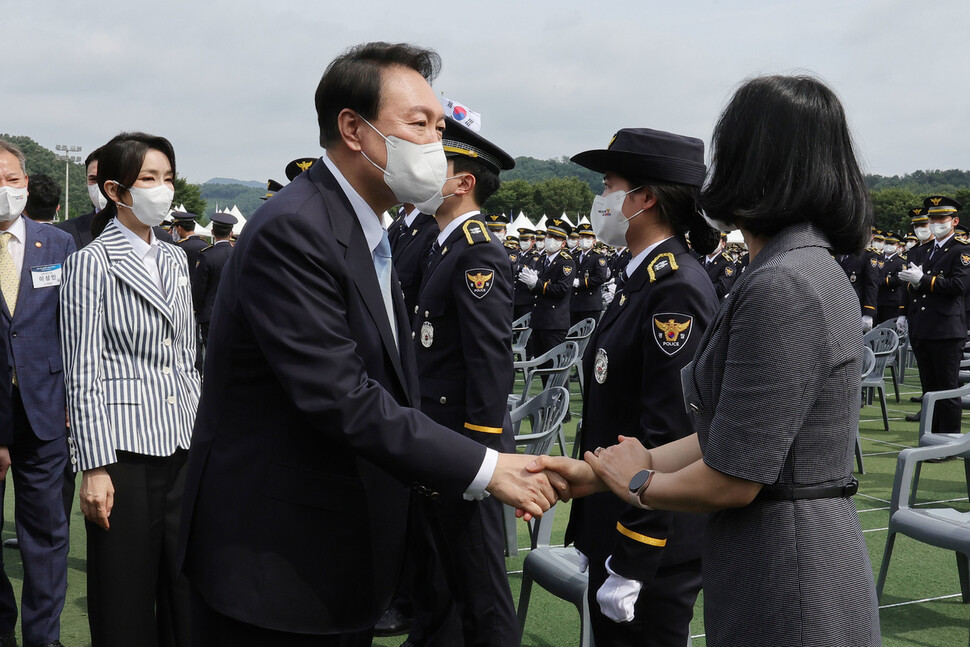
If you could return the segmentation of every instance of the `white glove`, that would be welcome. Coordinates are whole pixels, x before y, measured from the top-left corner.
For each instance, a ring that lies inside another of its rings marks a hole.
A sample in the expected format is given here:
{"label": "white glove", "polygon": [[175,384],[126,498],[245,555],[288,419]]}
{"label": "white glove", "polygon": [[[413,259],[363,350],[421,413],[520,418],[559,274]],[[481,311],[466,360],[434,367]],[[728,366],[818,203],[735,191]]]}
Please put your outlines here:
{"label": "white glove", "polygon": [[610,556],[606,562],[606,568],[609,576],[597,592],[596,596],[601,612],[615,622],[631,622],[635,616],[635,604],[643,584],[639,581],[627,579],[615,573],[610,567]]}
{"label": "white glove", "polygon": [[608,305],[614,301],[615,293],[611,291],[603,291],[603,298],[604,302]]}
{"label": "white glove", "polygon": [[573,286],[574,288],[578,288],[579,286],[579,280],[578,278],[574,278],[573,281]]}
{"label": "white glove", "polygon": [[522,268],[519,274],[518,280],[526,285],[531,289],[538,283],[538,273],[533,269],[527,266]]}
{"label": "white glove", "polygon": [[904,316],[900,316],[896,318],[895,324],[896,330],[900,336],[907,334],[908,330],[908,319]]}
{"label": "white glove", "polygon": [[863,332],[867,332],[871,330],[873,325],[873,321],[872,317],[867,315],[862,315],[862,324]]}
{"label": "white glove", "polygon": [[588,569],[589,562],[589,558],[583,553],[579,550],[575,549],[577,554],[579,558],[579,564],[580,572],[585,573]]}
{"label": "white glove", "polygon": [[918,284],[924,275],[924,273],[920,265],[911,264],[907,269],[902,270],[898,273],[898,277],[902,280],[910,283],[914,286]]}

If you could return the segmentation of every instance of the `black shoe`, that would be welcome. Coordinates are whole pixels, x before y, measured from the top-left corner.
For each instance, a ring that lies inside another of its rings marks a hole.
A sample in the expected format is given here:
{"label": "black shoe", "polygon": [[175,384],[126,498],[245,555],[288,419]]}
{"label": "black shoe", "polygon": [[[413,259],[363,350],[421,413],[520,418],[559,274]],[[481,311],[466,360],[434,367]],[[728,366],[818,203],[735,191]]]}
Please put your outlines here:
{"label": "black shoe", "polygon": [[17,647],[18,644],[15,635],[12,631],[11,633],[1,636],[0,637],[0,647]]}
{"label": "black shoe", "polygon": [[399,608],[392,606],[384,612],[374,629],[374,635],[381,637],[403,635],[409,632],[413,618],[406,614]]}
{"label": "black shoe", "polygon": [[905,418],[906,421],[915,422],[919,422],[921,418],[921,412],[917,412],[913,414],[906,415]]}
{"label": "black shoe", "polygon": [[[8,549],[19,550],[19,540],[15,537],[9,538],[3,541],[3,547]],[[4,647],[5,643],[0,642],[0,647]]]}
{"label": "black shoe", "polygon": [[912,396],[910,399],[911,402],[922,402],[923,396],[921,395],[919,396]]}

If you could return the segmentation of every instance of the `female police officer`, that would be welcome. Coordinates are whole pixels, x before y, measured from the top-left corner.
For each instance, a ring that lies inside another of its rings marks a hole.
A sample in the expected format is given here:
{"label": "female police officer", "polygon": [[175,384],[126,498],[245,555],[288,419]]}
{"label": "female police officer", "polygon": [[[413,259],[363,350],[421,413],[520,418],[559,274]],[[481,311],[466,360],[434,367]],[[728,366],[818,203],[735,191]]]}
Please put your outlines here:
{"label": "female police officer", "polygon": [[[604,175],[604,194],[595,198],[591,213],[592,227],[607,245],[629,247],[632,257],[625,270],[625,280],[590,340],[584,359],[587,390],[584,406],[582,445],[584,451],[615,443],[618,428],[633,433],[650,449],[681,437],[690,427],[683,405],[680,371],[692,358],[697,345],[719,304],[709,277],[689,252],[683,235],[688,232],[693,245],[703,254],[716,247],[719,235],[698,214],[695,200],[706,173],[701,140],[642,128],[619,130],[606,150],[583,151],[571,160]],[[705,518],[700,515],[643,510],[627,504],[607,492],[574,501],[566,536],[589,561],[591,622],[596,643],[606,645],[685,645],[695,599],[701,584],[700,556]]]}

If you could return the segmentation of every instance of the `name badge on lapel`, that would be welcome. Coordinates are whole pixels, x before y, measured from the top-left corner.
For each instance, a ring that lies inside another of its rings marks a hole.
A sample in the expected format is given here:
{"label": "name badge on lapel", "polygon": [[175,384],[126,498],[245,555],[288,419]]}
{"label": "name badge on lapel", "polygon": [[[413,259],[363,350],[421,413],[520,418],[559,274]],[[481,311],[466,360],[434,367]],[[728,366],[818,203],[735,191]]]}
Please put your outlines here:
{"label": "name badge on lapel", "polygon": [[34,289],[59,286],[61,284],[62,268],[62,264],[52,264],[50,265],[38,266],[30,268],[31,273],[32,285]]}

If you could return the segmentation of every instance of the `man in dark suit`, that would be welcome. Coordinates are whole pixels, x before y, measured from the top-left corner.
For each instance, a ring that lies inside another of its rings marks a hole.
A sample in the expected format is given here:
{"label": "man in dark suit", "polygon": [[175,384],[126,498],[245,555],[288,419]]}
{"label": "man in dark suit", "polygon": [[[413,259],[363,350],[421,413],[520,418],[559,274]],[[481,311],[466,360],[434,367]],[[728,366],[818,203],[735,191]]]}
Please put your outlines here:
{"label": "man in dark suit", "polygon": [[576,276],[573,280],[573,291],[570,301],[570,326],[588,318],[598,321],[603,308],[601,288],[610,276],[606,257],[592,249],[596,239],[590,223],[583,222],[577,225],[575,232],[579,237],[579,242],[572,254],[576,264]]}
{"label": "man in dark suit", "polygon": [[230,214],[216,212],[211,218],[214,243],[201,251],[195,266],[189,265],[192,283],[193,303],[196,314],[196,322],[199,327],[203,344],[207,343],[209,326],[216,294],[224,268],[230,257],[233,247],[230,241],[233,225],[237,224],[237,218]]}
{"label": "man in dark suit", "polygon": [[[481,206],[499,187],[499,171],[514,168],[512,157],[477,133],[448,118],[443,142],[448,158],[448,179],[442,192],[448,196],[434,214],[439,233],[432,247],[431,259],[422,282],[413,323],[422,412],[436,422],[497,451],[514,451],[514,440],[506,401],[514,378],[511,352],[512,276],[506,252],[492,241],[480,212]],[[421,499],[413,503],[414,536],[421,576],[414,586],[415,621],[408,640],[412,646],[460,643],[463,635],[465,647],[518,645],[519,630],[505,568],[502,504],[497,500],[465,501],[458,498]],[[436,590],[428,575],[440,560],[446,580],[445,590]],[[456,608],[461,622],[458,637],[448,632],[448,614]]]}
{"label": "man in dark suit", "polygon": [[[935,240],[919,258],[920,262],[911,262],[907,268],[899,272],[899,279],[905,283],[910,298],[907,316],[912,347],[917,360],[923,393],[958,388],[959,368],[967,335],[967,326],[964,297],[970,278],[970,247],[956,240],[954,234],[959,221],[957,214],[961,206],[955,200],[942,196],[933,196],[923,201]],[[948,399],[937,402],[931,431],[938,433],[959,432],[961,427],[961,408],[959,399]]]}
{"label": "man in dark suit", "polygon": [[[447,168],[440,142],[444,112],[429,83],[441,65],[436,53],[406,44],[369,43],[352,48],[331,62],[315,92],[324,157],[259,208],[248,222],[227,265],[211,319],[206,376],[187,469],[179,561],[198,594],[196,638],[198,645],[364,645],[394,592],[400,568],[410,489],[435,498],[481,497],[486,492],[537,515],[555,500],[555,490],[546,478],[532,482],[524,471],[530,457],[498,453],[433,421],[416,409],[418,388],[412,339],[387,240],[378,215],[396,203],[425,203],[440,195]],[[405,186],[397,182],[400,172],[410,177]]]}
{"label": "man in dark suit", "polygon": [[530,342],[533,356],[539,356],[565,341],[565,335],[570,325],[570,300],[573,280],[576,276],[574,258],[564,250],[565,241],[572,228],[564,220],[552,219],[547,222],[547,236],[544,251],[533,267],[524,268],[517,279],[530,289],[535,299],[530,326],[533,330]]}
{"label": "man in dark suit", "polygon": [[[27,647],[59,645],[59,617],[65,600],[67,577],[68,527],[62,494],[64,473],[69,457],[65,419],[66,398],[59,340],[58,297],[63,261],[76,250],[70,235],[20,215],[26,199],[14,210],[5,195],[0,210],[0,338],[9,362],[0,375],[9,375],[13,384],[1,387],[10,390],[12,424],[0,428],[0,445],[14,466],[16,527],[25,575],[21,600],[21,625]],[[25,196],[28,185],[22,152],[0,139],[0,190]],[[0,570],[0,646],[13,645],[17,610],[13,590],[5,573]]]}
{"label": "man in dark suit", "polygon": [[[90,153],[85,160],[86,172],[86,179],[89,196],[93,206],[93,210],[80,216],[57,223],[55,227],[70,234],[74,239],[76,249],[82,249],[94,239],[91,228],[95,214],[103,209],[108,201],[100,191],[97,182],[98,159],[101,152],[101,146]],[[161,227],[152,227],[157,239],[164,242],[173,242],[171,235]]]}
{"label": "man in dark suit", "polygon": [[405,304],[409,315],[413,314],[424,271],[428,263],[428,255],[432,244],[439,231],[433,216],[422,213],[413,205],[404,204],[402,214],[387,228],[394,266],[400,281],[404,296]]}

